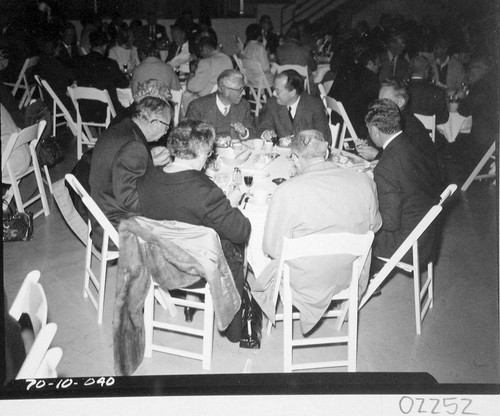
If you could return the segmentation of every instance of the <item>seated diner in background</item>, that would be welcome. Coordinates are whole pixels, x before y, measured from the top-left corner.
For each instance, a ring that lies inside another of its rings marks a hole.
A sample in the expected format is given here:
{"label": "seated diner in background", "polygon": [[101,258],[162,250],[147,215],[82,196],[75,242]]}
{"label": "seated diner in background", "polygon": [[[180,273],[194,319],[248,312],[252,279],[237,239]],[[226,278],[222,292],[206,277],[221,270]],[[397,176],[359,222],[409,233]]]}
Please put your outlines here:
{"label": "seated diner in background", "polygon": [[[215,131],[211,125],[204,122],[187,119],[182,121],[173,130],[168,139],[168,150],[175,160],[162,169],[150,169],[138,182],[137,187],[140,207],[144,216],[151,219],[177,221],[212,228],[218,233],[224,254],[233,276],[237,289],[241,297],[243,291],[244,277],[243,273],[244,247],[249,238],[251,228],[249,220],[236,207],[242,194],[237,188],[226,196],[223,192],[202,170],[213,151],[215,139]],[[226,337],[232,342],[239,342],[241,334],[241,308],[225,331]]]}

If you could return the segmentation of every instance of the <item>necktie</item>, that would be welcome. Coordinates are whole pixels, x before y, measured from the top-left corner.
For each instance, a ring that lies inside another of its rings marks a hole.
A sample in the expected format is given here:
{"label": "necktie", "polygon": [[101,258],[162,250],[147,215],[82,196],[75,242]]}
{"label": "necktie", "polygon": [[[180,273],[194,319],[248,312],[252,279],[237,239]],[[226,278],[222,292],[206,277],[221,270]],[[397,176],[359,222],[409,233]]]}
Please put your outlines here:
{"label": "necktie", "polygon": [[292,114],[292,107],[288,107],[288,112],[290,120],[292,123],[293,125],[294,118]]}

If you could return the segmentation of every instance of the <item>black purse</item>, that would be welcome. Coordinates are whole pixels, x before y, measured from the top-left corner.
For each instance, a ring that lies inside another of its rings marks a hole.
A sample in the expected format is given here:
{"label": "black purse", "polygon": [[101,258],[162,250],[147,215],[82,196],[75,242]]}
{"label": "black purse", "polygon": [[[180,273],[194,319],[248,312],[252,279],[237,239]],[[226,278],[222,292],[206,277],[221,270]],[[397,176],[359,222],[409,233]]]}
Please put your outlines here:
{"label": "black purse", "polygon": [[16,241],[30,241],[33,237],[33,212],[16,212],[18,213],[7,215],[4,212],[3,219],[3,242]]}
{"label": "black purse", "polygon": [[245,280],[242,299],[242,331],[240,341],[240,348],[259,349],[261,344],[262,330],[262,311],[259,305],[252,295],[250,287],[247,281]]}
{"label": "black purse", "polygon": [[64,156],[63,152],[60,146],[57,141],[56,137],[51,136],[40,139],[40,140],[36,148],[36,152],[38,160],[40,166],[45,166],[51,167],[63,160]]}

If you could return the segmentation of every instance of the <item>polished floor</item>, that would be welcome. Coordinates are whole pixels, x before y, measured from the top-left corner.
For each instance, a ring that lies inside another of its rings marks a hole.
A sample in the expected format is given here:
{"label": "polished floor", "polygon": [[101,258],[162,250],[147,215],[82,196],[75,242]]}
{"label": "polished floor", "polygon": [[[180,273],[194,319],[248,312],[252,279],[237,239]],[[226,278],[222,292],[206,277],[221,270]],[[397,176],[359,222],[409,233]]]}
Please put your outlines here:
{"label": "polished floor", "polygon": [[[435,296],[434,307],[425,319],[421,335],[416,335],[413,307],[413,286],[411,277],[398,273],[383,286],[381,295],[370,300],[359,313],[358,372],[427,372],[441,383],[499,383],[499,374],[498,203],[497,186],[490,181],[474,182],[466,193],[458,191],[443,212],[443,234],[441,252],[435,270]],[[41,282],[46,292],[49,306],[49,320],[58,324],[58,330],[52,345],[63,347],[64,354],[58,368],[60,377],[114,375],[112,328],[116,266],[109,269],[103,325],[97,325],[96,310],[82,294],[85,247],[67,227],[53,199],[50,216],[36,218],[34,239],[28,242],[5,243],[3,247],[3,283],[8,301],[12,301],[27,273],[35,268],[41,271]],[[282,373],[282,323],[268,336],[264,333],[261,349],[248,351],[228,342],[215,331],[213,362],[210,372],[203,371],[199,361],[154,352],[152,358],[145,358],[135,374],[144,375],[247,373]],[[55,182],[74,166],[74,141],[66,145],[66,159],[51,170]],[[449,177],[461,177],[457,164],[449,163]],[[20,186],[23,193],[29,194],[35,186],[28,181]],[[198,312],[192,326],[201,326],[202,314]],[[172,343],[193,344],[192,340],[171,339]],[[319,349],[312,354],[325,355],[326,351]]]}

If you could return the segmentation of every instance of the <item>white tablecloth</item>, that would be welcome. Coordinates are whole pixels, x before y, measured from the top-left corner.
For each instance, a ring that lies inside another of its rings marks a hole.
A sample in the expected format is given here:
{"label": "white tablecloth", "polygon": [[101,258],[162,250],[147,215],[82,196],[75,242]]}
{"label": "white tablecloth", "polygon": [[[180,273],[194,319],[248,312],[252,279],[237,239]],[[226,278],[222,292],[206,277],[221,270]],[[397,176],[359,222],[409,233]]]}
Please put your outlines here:
{"label": "white tablecloth", "polygon": [[131,103],[132,105],[133,99],[131,88],[125,88],[123,89],[117,88],[117,96],[119,101],[122,105],[122,106],[126,108],[130,106]]}
{"label": "white tablecloth", "polygon": [[445,124],[437,125],[437,129],[440,133],[444,135],[448,142],[451,143],[455,142],[456,138],[459,133],[470,133],[471,128],[472,124],[472,117],[465,117],[461,115],[457,112],[452,112],[450,111],[448,120]]}

